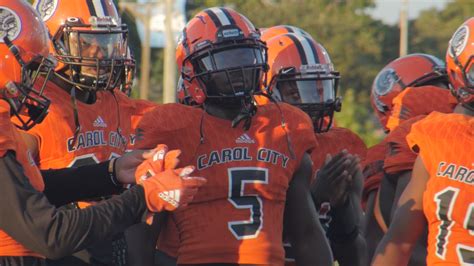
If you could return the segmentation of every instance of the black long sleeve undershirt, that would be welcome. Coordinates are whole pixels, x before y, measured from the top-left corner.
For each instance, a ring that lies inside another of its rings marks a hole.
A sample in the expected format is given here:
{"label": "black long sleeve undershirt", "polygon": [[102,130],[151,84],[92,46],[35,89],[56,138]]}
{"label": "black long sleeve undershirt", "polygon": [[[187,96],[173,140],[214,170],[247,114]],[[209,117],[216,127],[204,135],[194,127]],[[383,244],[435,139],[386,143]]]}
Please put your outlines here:
{"label": "black long sleeve undershirt", "polygon": [[72,202],[117,194],[119,194],[123,191],[123,187],[115,185],[112,181],[108,173],[108,168],[109,160],[98,164],[60,169],[42,170],[41,172],[45,185],[44,193],[50,203],[56,206],[61,206]]}
{"label": "black long sleeve undershirt", "polygon": [[44,194],[35,190],[25,175],[22,167],[16,160],[13,152],[8,152],[5,156],[0,158],[0,229],[31,250],[50,258],[56,259],[75,252],[84,248],[95,242],[109,237],[140,221],[146,210],[144,191],[141,186],[136,186],[116,197],[85,209],[58,210],[48,201]]}

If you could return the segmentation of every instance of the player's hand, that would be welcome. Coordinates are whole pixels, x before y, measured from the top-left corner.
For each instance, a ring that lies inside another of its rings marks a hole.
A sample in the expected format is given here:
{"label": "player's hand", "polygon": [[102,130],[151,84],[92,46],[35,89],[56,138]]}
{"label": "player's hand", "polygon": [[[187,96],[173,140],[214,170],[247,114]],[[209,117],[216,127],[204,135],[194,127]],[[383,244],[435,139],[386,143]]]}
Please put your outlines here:
{"label": "player's hand", "polygon": [[311,185],[311,192],[318,208],[322,202],[330,202],[331,206],[336,206],[345,202],[347,197],[352,178],[351,174],[353,171],[354,164],[358,166],[358,162],[355,156],[350,155],[346,150],[344,150],[333,157],[328,154],[325,163],[319,171],[315,180]]}
{"label": "player's hand", "polygon": [[144,187],[147,206],[149,211],[154,212],[169,211],[173,211],[180,207],[185,207],[191,202],[198,191],[199,188],[206,183],[206,179],[201,177],[194,177],[189,175],[194,171],[194,166],[187,166],[187,167],[174,170],[172,169],[168,169],[162,172],[156,174],[140,182],[140,184]]}
{"label": "player's hand", "polygon": [[122,156],[116,159],[115,166],[115,175],[118,181],[123,184],[131,184],[135,183],[135,172],[137,167],[145,160],[152,157],[155,152],[156,148],[151,150],[136,150],[126,153]]}
{"label": "player's hand", "polygon": [[163,144],[159,144],[155,149],[151,150],[149,154],[145,155],[147,156],[146,160],[142,161],[140,165],[136,169],[134,174],[135,178],[135,182],[138,184],[144,180],[160,172],[170,169],[175,169],[179,162],[178,158],[181,153],[181,150],[174,150],[168,151],[168,147]]}
{"label": "player's hand", "polygon": [[152,212],[159,212],[165,210],[172,211],[182,206],[185,206],[193,200],[194,196],[197,192],[199,187],[206,183],[206,179],[199,177],[191,177],[190,175],[194,170],[194,166],[189,166],[179,169],[174,169],[179,162],[178,157],[181,151],[177,150],[168,151],[167,145],[160,145],[154,151],[153,155],[138,166],[135,175],[138,184],[143,185],[145,192],[145,196],[148,208]]}

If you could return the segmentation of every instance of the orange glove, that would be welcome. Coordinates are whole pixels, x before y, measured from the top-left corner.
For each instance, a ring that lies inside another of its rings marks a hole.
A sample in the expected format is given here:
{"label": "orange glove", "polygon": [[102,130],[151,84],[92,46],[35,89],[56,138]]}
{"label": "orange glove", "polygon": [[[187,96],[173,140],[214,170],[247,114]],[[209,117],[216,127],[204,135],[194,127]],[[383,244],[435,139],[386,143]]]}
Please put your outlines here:
{"label": "orange glove", "polygon": [[135,172],[135,179],[137,184],[138,184],[152,176],[158,173],[168,169],[174,169],[180,163],[178,158],[181,153],[181,150],[174,150],[168,151],[167,145],[162,144],[158,144],[156,148],[151,151],[153,154],[150,159],[144,160],[137,168]]}
{"label": "orange glove", "polygon": [[145,197],[148,209],[152,212],[160,212],[164,210],[173,211],[181,206],[185,206],[193,200],[194,196],[197,192],[199,187],[206,183],[206,179],[199,177],[193,177],[189,176],[194,170],[194,166],[189,166],[179,169],[173,169],[179,162],[178,158],[180,151],[176,150],[168,152],[166,145],[159,145],[155,151],[153,157],[146,160],[137,168],[135,176],[138,184],[143,185],[145,192]]}

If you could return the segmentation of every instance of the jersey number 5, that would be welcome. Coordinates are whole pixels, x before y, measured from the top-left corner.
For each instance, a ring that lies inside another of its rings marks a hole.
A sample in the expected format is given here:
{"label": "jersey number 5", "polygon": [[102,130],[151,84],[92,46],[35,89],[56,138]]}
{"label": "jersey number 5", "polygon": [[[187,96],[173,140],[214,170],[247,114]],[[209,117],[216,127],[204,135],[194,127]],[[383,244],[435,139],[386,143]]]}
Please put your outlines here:
{"label": "jersey number 5", "polygon": [[[437,256],[444,260],[446,257],[446,247],[449,241],[450,230],[454,223],[452,219],[452,214],[456,199],[459,193],[459,189],[454,187],[448,187],[435,194],[435,201],[437,205],[437,212],[436,212],[438,220],[441,221],[439,228],[439,232],[437,236],[436,251]],[[461,244],[458,244],[456,248],[459,259],[463,263],[473,263],[472,259],[474,258],[474,251],[473,247],[469,247]],[[466,214],[466,216],[463,222],[463,227],[467,230],[470,235],[474,235],[474,203],[471,203]]]}
{"label": "jersey number 5", "polygon": [[250,209],[250,220],[234,221],[228,222],[228,227],[231,232],[238,240],[256,238],[263,226],[263,204],[259,195],[255,194],[245,194],[245,184],[255,184],[259,183],[264,184],[268,184],[268,169],[255,167],[237,167],[228,169],[229,186],[228,199],[236,209]]}

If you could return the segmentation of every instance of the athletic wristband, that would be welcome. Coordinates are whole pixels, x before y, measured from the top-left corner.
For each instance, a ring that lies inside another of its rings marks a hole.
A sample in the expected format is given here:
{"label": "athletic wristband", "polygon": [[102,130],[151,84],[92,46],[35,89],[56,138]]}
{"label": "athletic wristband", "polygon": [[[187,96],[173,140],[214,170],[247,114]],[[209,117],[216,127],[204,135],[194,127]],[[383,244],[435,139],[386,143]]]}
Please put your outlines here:
{"label": "athletic wristband", "polygon": [[116,186],[121,186],[121,184],[116,177],[116,168],[115,170],[116,162],[117,158],[113,158],[109,161],[108,168],[108,172],[111,182]]}

